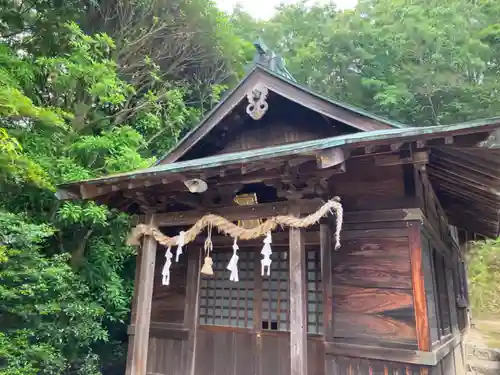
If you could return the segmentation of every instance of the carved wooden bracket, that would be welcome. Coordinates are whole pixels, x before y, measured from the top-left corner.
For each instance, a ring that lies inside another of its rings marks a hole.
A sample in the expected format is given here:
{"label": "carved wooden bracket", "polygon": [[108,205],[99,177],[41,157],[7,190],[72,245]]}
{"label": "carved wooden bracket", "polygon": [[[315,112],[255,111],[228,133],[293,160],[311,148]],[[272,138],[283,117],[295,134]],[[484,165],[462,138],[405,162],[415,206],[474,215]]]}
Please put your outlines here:
{"label": "carved wooden bracket", "polygon": [[249,102],[248,106],[246,108],[246,112],[255,120],[259,120],[263,117],[266,112],[268,108],[268,104],[266,101],[268,93],[268,88],[261,84],[257,84],[251,91],[247,93],[247,98]]}

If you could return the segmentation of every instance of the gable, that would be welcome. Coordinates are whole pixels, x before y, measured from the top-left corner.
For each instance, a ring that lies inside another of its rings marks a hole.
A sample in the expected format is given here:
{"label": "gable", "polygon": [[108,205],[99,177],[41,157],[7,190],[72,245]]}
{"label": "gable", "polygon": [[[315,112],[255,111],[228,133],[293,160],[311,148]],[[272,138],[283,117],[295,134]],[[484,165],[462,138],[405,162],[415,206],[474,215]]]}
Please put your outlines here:
{"label": "gable", "polygon": [[[254,128],[265,123],[270,127],[261,134],[255,137],[254,141],[258,141],[259,137],[273,142],[267,145],[287,144],[286,136],[295,142],[363,131],[389,129],[400,126],[366,112],[343,103],[333,101],[311,92],[305,88],[274,73],[261,66],[257,65],[197,126],[180,141],[178,145],[156,164],[164,164],[172,163],[177,161],[209,156],[219,153],[226,147],[232,151],[252,148],[244,147],[237,150],[236,146],[220,145],[220,139],[229,131],[233,137],[232,141],[238,143],[243,141],[236,138],[234,127],[240,127],[240,131],[248,133],[249,128]],[[266,99],[268,107],[263,117],[258,120],[253,120],[247,112],[248,101],[247,94],[256,88],[263,89],[269,93]],[[285,133],[280,133],[279,126],[293,127]],[[271,134],[281,134],[285,139],[270,139]],[[219,144],[212,150],[207,150],[214,141]],[[304,118],[300,118],[306,113],[310,114]],[[275,123],[281,121],[281,126]]]}

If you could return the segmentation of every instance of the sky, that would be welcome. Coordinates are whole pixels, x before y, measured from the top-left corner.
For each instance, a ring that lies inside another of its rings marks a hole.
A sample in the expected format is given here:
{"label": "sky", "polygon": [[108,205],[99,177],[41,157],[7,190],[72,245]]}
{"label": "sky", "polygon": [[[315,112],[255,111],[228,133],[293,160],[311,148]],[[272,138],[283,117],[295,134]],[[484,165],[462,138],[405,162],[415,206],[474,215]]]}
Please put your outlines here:
{"label": "sky", "polygon": [[[232,10],[236,4],[241,4],[246,11],[256,18],[263,19],[268,19],[274,14],[274,8],[280,4],[290,4],[297,3],[299,0],[216,0],[217,5],[223,10],[228,12]],[[343,9],[353,8],[357,2],[357,0],[334,0],[338,8]],[[324,3],[329,1],[327,0],[317,0],[312,2]]]}

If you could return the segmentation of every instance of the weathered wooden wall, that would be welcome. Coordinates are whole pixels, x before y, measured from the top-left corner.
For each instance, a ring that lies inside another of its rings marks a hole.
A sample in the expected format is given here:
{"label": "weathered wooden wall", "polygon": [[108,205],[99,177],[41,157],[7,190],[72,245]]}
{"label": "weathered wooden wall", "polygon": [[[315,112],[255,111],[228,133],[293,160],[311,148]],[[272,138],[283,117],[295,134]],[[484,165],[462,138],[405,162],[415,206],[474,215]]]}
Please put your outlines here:
{"label": "weathered wooden wall", "polygon": [[332,278],[333,298],[333,331],[334,340],[350,343],[417,348],[415,313],[413,303],[408,231],[403,221],[394,229],[394,223],[378,223],[378,229],[373,228],[373,223],[367,226],[369,230],[357,229],[353,234],[348,230],[342,233],[350,239],[343,241],[342,248],[333,254],[333,274]]}
{"label": "weathered wooden wall", "polygon": [[161,246],[157,253],[157,261],[155,265],[154,285],[152,301],[151,320],[152,323],[162,323],[183,324],[186,301],[187,262],[187,256],[180,256],[179,264],[173,261],[171,268],[171,280],[176,281],[171,283],[168,287],[162,286],[162,271],[164,263],[165,253],[165,249]]}
{"label": "weathered wooden wall", "polygon": [[365,158],[354,158],[347,160],[345,173],[335,175],[329,180],[329,184],[331,195],[336,195],[340,197],[346,211],[377,209],[409,208],[416,204],[412,197],[408,197],[405,191],[404,172],[403,167],[400,165],[381,167],[376,165],[374,158],[367,157]]}
{"label": "weathered wooden wall", "polygon": [[327,374],[344,375],[422,375],[429,369],[425,366],[406,364],[398,362],[384,361],[369,359],[365,359],[353,357],[335,356],[327,356],[326,361]]}
{"label": "weathered wooden wall", "polygon": [[[193,352],[196,329],[194,322],[197,307],[196,303],[197,297],[197,283],[199,272],[199,254],[195,251],[186,256],[181,257],[179,263],[173,262],[171,269],[171,278],[176,281],[167,287],[161,285],[162,271],[165,249],[160,247],[156,254],[151,316],[147,362],[147,374],[175,375],[189,373],[193,363]],[[128,334],[132,337],[135,333],[135,317],[137,313],[137,302],[135,297],[132,306],[131,323]],[[141,277],[137,266],[136,273],[136,281]],[[136,264],[140,263],[139,256]],[[128,360],[130,364],[130,354]]]}
{"label": "weathered wooden wall", "polygon": [[249,126],[243,127],[240,132],[236,134],[229,140],[227,145],[222,149],[220,153],[227,153],[274,146],[279,145],[300,142],[334,136],[339,134],[334,127],[326,124],[313,123],[306,126],[304,124],[289,122],[284,122],[282,120],[270,123],[253,123]]}
{"label": "weathered wooden wall", "polygon": [[462,331],[466,328],[465,324],[459,325],[459,321],[465,322],[466,310],[456,305],[460,294],[460,283],[464,281],[460,267],[463,256],[458,243],[458,237],[454,231],[448,224],[445,213],[436,195],[425,170],[415,169],[416,194],[423,216],[421,231],[421,238],[425,291],[426,296],[430,346],[432,351],[440,354],[438,364],[431,368],[430,374],[465,374],[462,352]]}
{"label": "weathered wooden wall", "polygon": [[[199,327],[197,342],[197,351],[195,369],[195,375],[223,374],[228,375],[290,375],[290,334],[283,332],[262,332],[259,337],[245,330],[232,329],[216,330],[209,327]],[[324,375],[323,341],[318,338],[308,338],[308,375]]]}
{"label": "weathered wooden wall", "polygon": [[[342,248],[331,253],[330,265],[322,265],[325,303],[323,309],[325,315],[323,335],[308,335],[308,374],[326,375],[333,374],[424,374],[444,369],[444,361],[458,371],[460,365],[457,323],[457,317],[452,305],[454,298],[449,299],[450,335],[446,334],[440,325],[438,305],[446,300],[440,297],[433,280],[435,269],[432,252],[435,247],[445,252],[450,242],[447,224],[443,221],[438,203],[432,200],[433,196],[425,179],[416,174],[408,180],[408,169],[400,165],[377,167],[371,158],[356,158],[348,161],[346,173],[334,176],[328,181],[332,195],[341,195],[347,219],[342,232]],[[172,278],[176,282],[169,287],[161,287],[161,268],[163,264],[164,248],[157,253],[148,362],[148,374],[176,374],[252,374],[290,374],[290,337],[289,333],[246,329],[199,326],[194,322],[197,314],[196,292],[191,289],[198,284],[193,275],[199,274],[199,266],[192,267],[185,256],[172,266]],[[440,293],[453,296],[453,274],[452,263],[448,263],[440,283],[446,287]],[[420,358],[422,350],[433,350],[444,353],[438,366],[423,366],[433,358],[424,355]],[[420,206],[425,213],[423,230],[411,210]],[[318,246],[321,240],[315,227],[315,239],[307,232],[306,246]],[[415,280],[422,282],[422,290],[415,289]],[[278,248],[286,243],[275,243]]]}
{"label": "weathered wooden wall", "polygon": [[466,373],[463,359],[462,354],[461,347],[457,346],[454,350],[451,351],[445,356],[442,359],[437,365],[430,367],[429,371],[429,375],[465,375]]}

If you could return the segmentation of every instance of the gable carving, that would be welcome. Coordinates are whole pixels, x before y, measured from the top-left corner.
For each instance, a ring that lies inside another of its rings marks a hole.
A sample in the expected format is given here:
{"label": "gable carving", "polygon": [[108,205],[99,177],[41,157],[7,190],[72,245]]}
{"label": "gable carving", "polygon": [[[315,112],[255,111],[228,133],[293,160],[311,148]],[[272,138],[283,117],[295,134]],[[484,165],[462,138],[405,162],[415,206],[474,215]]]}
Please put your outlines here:
{"label": "gable carving", "polygon": [[246,108],[246,112],[252,119],[256,120],[260,120],[264,115],[266,113],[269,106],[266,100],[268,95],[268,89],[264,85],[259,83],[260,84],[255,85],[251,91],[247,93],[247,98],[249,102]]}

